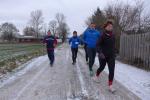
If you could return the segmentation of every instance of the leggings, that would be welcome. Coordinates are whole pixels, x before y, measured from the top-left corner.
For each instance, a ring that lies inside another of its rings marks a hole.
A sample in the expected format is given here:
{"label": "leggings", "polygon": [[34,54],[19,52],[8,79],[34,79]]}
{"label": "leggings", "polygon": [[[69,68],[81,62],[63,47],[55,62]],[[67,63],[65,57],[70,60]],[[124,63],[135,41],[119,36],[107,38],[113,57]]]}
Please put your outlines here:
{"label": "leggings", "polygon": [[99,58],[100,66],[97,71],[97,74],[95,75],[99,76],[99,75],[104,69],[106,65],[106,62],[108,64],[109,74],[109,78],[108,76],[109,80],[108,85],[112,85],[113,80],[114,78],[115,64],[115,57],[106,57],[106,59],[103,59]]}

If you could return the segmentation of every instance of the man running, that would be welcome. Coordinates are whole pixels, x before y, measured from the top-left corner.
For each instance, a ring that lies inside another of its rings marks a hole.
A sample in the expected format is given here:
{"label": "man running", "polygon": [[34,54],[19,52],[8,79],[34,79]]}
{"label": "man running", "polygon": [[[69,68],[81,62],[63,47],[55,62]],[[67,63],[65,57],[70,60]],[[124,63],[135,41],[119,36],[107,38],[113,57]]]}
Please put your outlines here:
{"label": "man running", "polygon": [[97,70],[97,72],[94,78],[94,80],[98,80],[98,78],[101,73],[104,69],[106,65],[106,63],[108,64],[109,74],[109,80],[108,82],[109,90],[112,92],[116,91],[112,88],[113,79],[114,79],[115,62],[115,37],[112,31],[113,29],[113,23],[110,21],[108,21],[104,26],[104,31],[102,35],[99,39],[97,43],[97,51],[99,55],[100,66]]}
{"label": "man running", "polygon": [[78,51],[78,46],[80,43],[81,42],[78,36],[77,35],[77,31],[74,31],[73,34],[74,35],[70,38],[69,43],[71,46],[72,56],[73,64],[72,62],[73,66],[76,62],[77,55]]}
{"label": "man running", "polygon": [[86,45],[87,43],[87,50],[89,58],[89,66],[90,76],[93,76],[94,74],[92,67],[93,67],[95,61],[96,53],[96,43],[98,39],[100,36],[100,32],[99,32],[95,29],[96,25],[93,23],[91,23],[89,27],[90,28],[87,28],[83,35],[83,40]]}
{"label": "man running", "polygon": [[56,47],[57,43],[57,41],[55,37],[51,35],[50,29],[47,33],[47,36],[44,38],[43,43],[45,43],[47,48],[48,58],[49,58],[51,67],[52,67],[55,59],[54,54],[54,48]]}

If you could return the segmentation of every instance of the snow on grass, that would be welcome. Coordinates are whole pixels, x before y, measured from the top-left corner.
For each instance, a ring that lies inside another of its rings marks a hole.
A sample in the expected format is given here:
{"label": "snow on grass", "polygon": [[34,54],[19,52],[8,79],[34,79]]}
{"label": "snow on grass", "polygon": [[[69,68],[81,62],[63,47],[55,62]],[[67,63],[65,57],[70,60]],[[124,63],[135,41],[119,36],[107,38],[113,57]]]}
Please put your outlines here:
{"label": "snow on grass", "polygon": [[41,56],[33,59],[22,65],[16,69],[11,73],[8,73],[5,77],[0,80],[0,88],[1,88],[5,85],[12,82],[18,77],[22,75],[23,75],[32,68],[35,67],[39,66],[40,64],[46,60],[47,60],[46,54],[45,56]]}

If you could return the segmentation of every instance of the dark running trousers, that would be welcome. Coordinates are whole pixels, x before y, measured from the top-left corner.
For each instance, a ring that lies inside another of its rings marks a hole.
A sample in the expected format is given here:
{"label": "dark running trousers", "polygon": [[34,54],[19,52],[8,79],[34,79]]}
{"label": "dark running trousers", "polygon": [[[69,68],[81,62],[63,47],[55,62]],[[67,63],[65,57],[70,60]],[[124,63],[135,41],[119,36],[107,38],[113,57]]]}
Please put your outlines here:
{"label": "dark running trousers", "polygon": [[50,64],[53,64],[55,59],[54,54],[54,50],[47,50],[49,61],[50,59]]}
{"label": "dark running trousers", "polygon": [[99,76],[99,75],[104,69],[106,65],[106,62],[108,64],[109,74],[108,79],[109,77],[109,81],[108,84],[111,85],[112,85],[112,83],[114,78],[115,64],[115,57],[106,57],[106,59],[103,59],[99,58],[100,66],[97,71],[97,76]]}
{"label": "dark running trousers", "polygon": [[85,52],[85,56],[87,63],[89,59],[88,55],[88,52],[87,47],[84,47]]}
{"label": "dark running trousers", "polygon": [[78,50],[78,48],[71,48],[72,54],[72,58],[74,64],[76,61]]}
{"label": "dark running trousers", "polygon": [[89,58],[89,70],[92,71],[93,69],[92,68],[94,64],[96,55],[96,48],[89,48],[87,47],[88,54]]}

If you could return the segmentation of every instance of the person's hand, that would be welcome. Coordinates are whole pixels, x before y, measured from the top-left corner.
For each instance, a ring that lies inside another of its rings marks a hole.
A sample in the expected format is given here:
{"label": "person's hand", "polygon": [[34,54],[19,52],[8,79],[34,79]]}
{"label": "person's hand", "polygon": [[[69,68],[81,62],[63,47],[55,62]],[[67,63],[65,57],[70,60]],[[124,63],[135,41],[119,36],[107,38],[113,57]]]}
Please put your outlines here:
{"label": "person's hand", "polygon": [[99,58],[104,59],[106,58],[104,54],[102,53],[100,53],[99,56]]}
{"label": "person's hand", "polygon": [[53,44],[53,45],[55,49],[57,45],[55,44]]}

